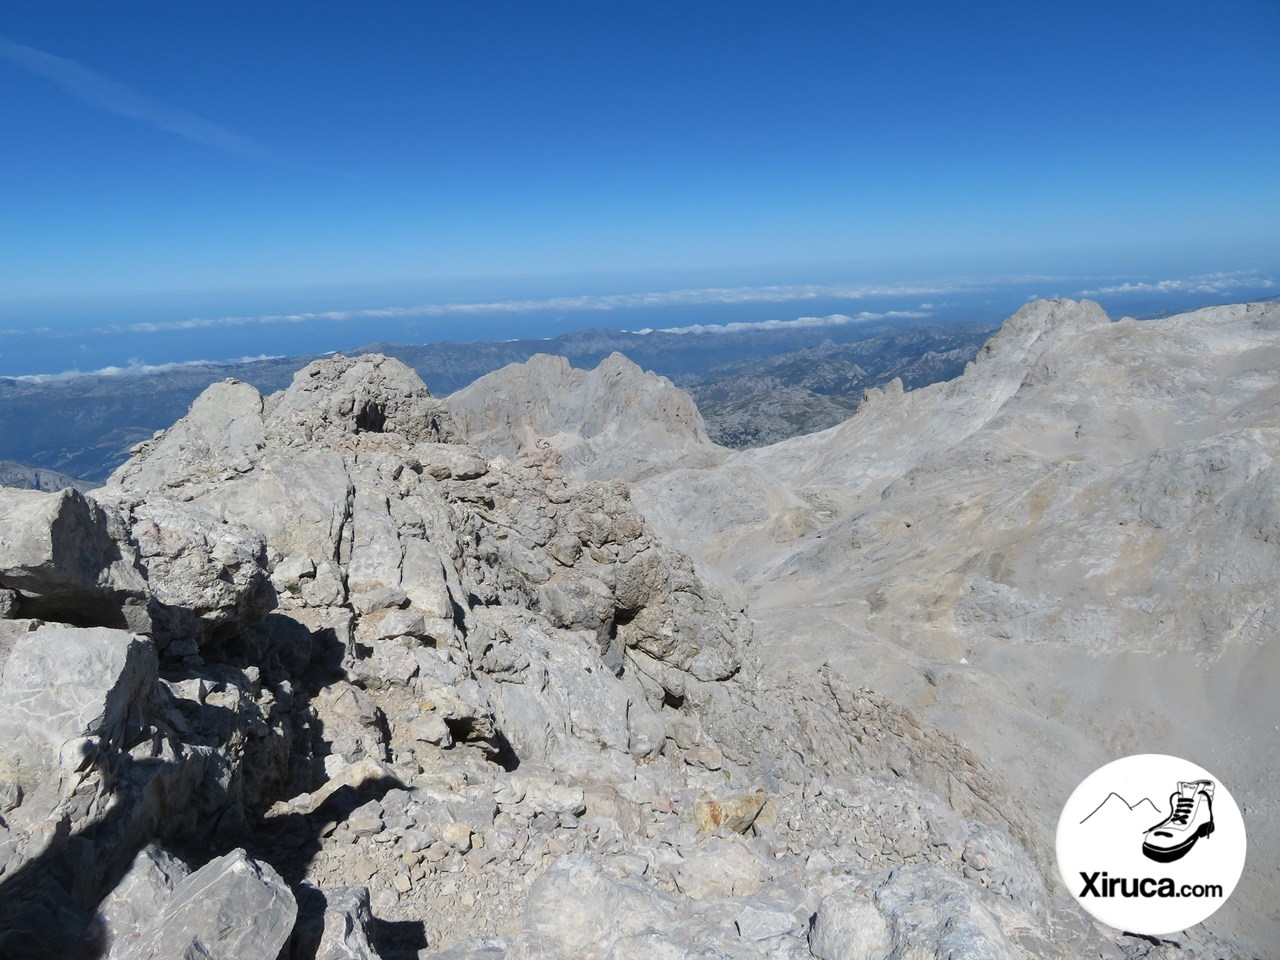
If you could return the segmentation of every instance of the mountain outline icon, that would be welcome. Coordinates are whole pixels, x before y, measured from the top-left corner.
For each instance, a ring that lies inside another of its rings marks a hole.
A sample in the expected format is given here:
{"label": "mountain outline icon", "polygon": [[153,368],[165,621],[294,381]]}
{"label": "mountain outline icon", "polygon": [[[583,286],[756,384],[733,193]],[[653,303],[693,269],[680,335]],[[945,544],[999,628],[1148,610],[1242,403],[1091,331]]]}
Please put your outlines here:
{"label": "mountain outline icon", "polygon": [[1133,803],[1128,802],[1126,798],[1112,790],[1102,802],[1080,821],[1081,826],[1104,809],[1120,811],[1117,804],[1123,804],[1125,817],[1140,812],[1144,817],[1148,811],[1152,817],[1158,820],[1161,815],[1161,811],[1149,797],[1145,797]]}

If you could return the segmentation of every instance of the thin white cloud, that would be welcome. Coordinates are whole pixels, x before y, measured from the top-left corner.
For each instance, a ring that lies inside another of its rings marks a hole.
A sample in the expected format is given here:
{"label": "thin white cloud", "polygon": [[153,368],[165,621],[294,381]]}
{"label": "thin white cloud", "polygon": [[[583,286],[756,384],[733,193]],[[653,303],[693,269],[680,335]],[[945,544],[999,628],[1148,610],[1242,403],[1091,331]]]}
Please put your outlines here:
{"label": "thin white cloud", "polygon": [[64,381],[89,376],[123,376],[163,372],[188,367],[208,366],[217,367],[268,360],[281,359],[281,355],[269,355],[264,354],[220,361],[206,360],[196,360],[156,364],[147,364],[140,361],[131,361],[127,366],[109,366],[89,371],[74,369],[55,374],[37,374],[6,377],[0,375],[0,379],[5,379],[33,383],[43,383]]}
{"label": "thin white cloud", "polygon": [[920,319],[931,316],[929,312],[915,311],[889,311],[881,313],[863,311],[856,315],[833,314],[823,317],[803,317],[791,320],[777,320],[733,322],[725,324],[701,324],[657,329],[647,328],[635,332],[639,334],[663,333],[674,334],[722,334],[764,330],[776,330],[849,325],[889,319],[905,318]]}
{"label": "thin white cloud", "polygon": [[[757,303],[800,303],[811,301],[898,297],[921,297],[918,311],[889,312],[882,317],[922,317],[931,315],[935,303],[924,298],[1026,283],[1085,281],[1089,277],[1027,276],[998,278],[952,278],[930,283],[865,285],[782,285],[747,287],[713,287],[603,295],[588,295],[475,302],[456,302],[286,313],[206,317],[101,325],[88,332],[109,335],[132,335],[265,325],[357,322],[366,320],[472,316],[507,313],[603,311],[707,305],[735,305]],[[1218,293],[1233,290],[1255,289],[1266,290],[1280,286],[1275,280],[1243,271],[1164,281],[1126,281],[1079,292],[1074,296],[1146,291]],[[831,323],[831,318],[809,318],[761,321],[763,325]],[[0,330],[0,336],[35,332],[57,337],[57,332],[45,327],[33,330],[14,328]],[[668,328],[672,330],[717,329],[745,329],[737,324]],[[856,322],[860,316],[880,317],[863,313],[840,322]]]}
{"label": "thin white cloud", "polygon": [[1118,284],[1080,291],[1076,296],[1091,296],[1133,293],[1155,293],[1159,294],[1180,293],[1224,294],[1238,291],[1269,290],[1280,286],[1275,279],[1258,275],[1255,271],[1234,271],[1213,273],[1178,279],[1128,281]]}
{"label": "thin white cloud", "polygon": [[705,288],[607,295],[593,295],[480,302],[467,302],[240,316],[201,317],[169,321],[147,321],[96,327],[93,332],[104,334],[161,333],[225,327],[428,317],[461,316],[501,313],[600,311],[704,305],[799,302],[824,299],[853,300],[878,296],[904,296],[948,292],[936,287],[902,286],[829,286],[797,285],[726,288]]}
{"label": "thin white cloud", "polygon": [[143,122],[196,143],[259,160],[270,161],[274,159],[269,150],[251,139],[218,124],[172,106],[101,74],[73,60],[0,38],[0,57],[20,68],[54,83],[67,94],[92,106],[117,115]]}

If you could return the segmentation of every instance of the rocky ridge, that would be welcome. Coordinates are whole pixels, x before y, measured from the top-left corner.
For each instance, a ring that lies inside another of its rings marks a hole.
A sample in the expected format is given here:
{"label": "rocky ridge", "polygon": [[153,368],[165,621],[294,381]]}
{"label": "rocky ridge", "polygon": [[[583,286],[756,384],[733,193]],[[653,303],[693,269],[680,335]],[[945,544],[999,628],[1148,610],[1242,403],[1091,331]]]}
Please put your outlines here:
{"label": "rocky ridge", "polygon": [[1238,891],[1204,928],[1261,948],[1280,934],[1273,895],[1280,876],[1275,736],[1280,714],[1269,692],[1277,675],[1276,529],[1280,452],[1280,306],[1270,303],[1217,307],[1159,320],[1115,320],[1087,300],[1031,303],[1009,319],[960,378],[908,392],[898,382],[869,392],[855,417],[830,430],[739,454],[710,469],[673,470],[640,483],[632,493],[654,528],[723,579],[742,583],[769,669],[824,661],[838,675],[853,676],[956,737],[1018,790],[1031,815],[1046,870],[1058,811],[1073,787],[1097,766],[1127,754],[1153,752],[1198,759],[1224,779],[1249,811],[1250,856]]}
{"label": "rocky ridge", "polygon": [[549,443],[489,459],[464,443],[450,413],[402,363],[377,356],[316,361],[270,398],[237,381],[212,385],[174,427],[143,443],[104,487],[88,494],[0,491],[0,957],[562,957],[1120,957],[1123,950],[1052,893],[1025,847],[1031,826],[1012,793],[976,756],[911,712],[825,666],[777,681],[743,612],[727,605],[633,508],[626,484],[573,479]]}
{"label": "rocky ridge", "polygon": [[710,442],[703,419],[691,398],[665,378],[647,372],[619,353],[612,353],[591,370],[574,369],[565,357],[539,355],[482,377],[447,398],[449,410],[469,441],[490,456],[512,456],[541,442],[550,444],[560,454],[567,472],[586,479],[623,479],[631,482],[671,468],[674,464],[705,466],[720,462],[728,453]]}
{"label": "rocky ridge", "polygon": [[94,485],[57,472],[30,467],[8,460],[0,460],[0,487],[11,487],[23,489],[35,489],[53,493],[71,486],[85,492]]}
{"label": "rocky ridge", "polygon": [[989,328],[956,323],[950,326],[928,326],[874,335],[848,343],[825,342],[803,349],[786,351],[767,358],[717,364],[704,373],[681,376],[678,384],[690,394],[707,424],[709,434],[718,443],[734,448],[759,447],[841,424],[855,412],[866,389],[882,387],[897,378],[908,390],[957,377],[993,331]]}
{"label": "rocky ridge", "polygon": [[[900,380],[866,391],[856,416],[828,431],[729,456],[712,465],[681,464],[678,452],[632,487],[633,498],[658,536],[690,553],[700,575],[744,607],[754,624],[764,681],[785,690],[815,673],[856,682],[956,739],[993,769],[1031,819],[1025,844],[1051,887],[1058,887],[1052,844],[1059,810],[1075,785],[1101,764],[1132,753],[1169,753],[1202,763],[1218,774],[1247,809],[1250,852],[1240,887],[1210,922],[1178,936],[1180,956],[1257,956],[1280,935],[1273,891],[1280,879],[1275,730],[1280,721],[1276,700],[1275,524],[1280,382],[1280,307],[1266,303],[1218,307],[1154,321],[1112,320],[1094,303],[1044,300],[1012,316],[957,379],[911,391]],[[538,403],[536,396],[516,395],[513,410]]]}

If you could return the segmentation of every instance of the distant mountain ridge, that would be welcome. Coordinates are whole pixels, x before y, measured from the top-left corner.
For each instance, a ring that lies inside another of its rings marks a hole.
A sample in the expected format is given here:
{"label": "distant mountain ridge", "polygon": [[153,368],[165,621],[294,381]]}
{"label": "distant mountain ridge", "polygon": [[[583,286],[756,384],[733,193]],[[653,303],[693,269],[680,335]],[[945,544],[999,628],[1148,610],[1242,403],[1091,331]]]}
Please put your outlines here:
{"label": "distant mountain ridge", "polygon": [[[616,330],[584,330],[549,339],[418,344],[371,344],[347,352],[353,355],[377,352],[392,356],[412,367],[437,397],[451,394],[490,372],[541,353],[565,356],[574,367],[591,368],[615,352],[683,387],[694,380],[706,386],[718,378],[708,374],[713,366],[726,365],[724,376],[748,376],[755,365],[802,351],[836,350],[865,341],[881,342],[881,347],[866,347],[858,363],[876,382],[896,365],[909,367],[937,342],[952,336],[975,350],[991,329],[970,323],[938,328],[908,320],[856,324],[711,333],[639,333]],[[0,377],[0,458],[100,483],[129,456],[130,449],[185,414],[194,398],[210,384],[232,377],[267,393],[286,388],[297,371],[317,358],[314,354],[223,364],[192,364],[146,373],[122,375],[92,375],[40,382]],[[769,391],[739,398],[731,416],[713,412],[707,423],[711,438],[747,446],[820,428],[842,420],[857,403],[836,394],[812,404],[815,413],[808,412],[810,390],[792,396],[788,416],[777,418]],[[773,384],[805,373],[806,363],[801,356],[770,374]]]}
{"label": "distant mountain ridge", "polygon": [[719,363],[704,374],[675,379],[697,402],[714,441],[735,448],[762,446],[798,435],[816,432],[845,421],[857,410],[865,390],[900,379],[908,390],[959,376],[995,330],[985,326],[961,325],[953,327],[922,325],[910,329],[886,332],[853,342],[838,343],[828,338],[819,344],[759,360]]}
{"label": "distant mountain ridge", "polygon": [[7,487],[38,490],[46,492],[56,492],[69,487],[85,491],[93,485],[55,471],[30,467],[7,460],[0,460],[0,487]]}

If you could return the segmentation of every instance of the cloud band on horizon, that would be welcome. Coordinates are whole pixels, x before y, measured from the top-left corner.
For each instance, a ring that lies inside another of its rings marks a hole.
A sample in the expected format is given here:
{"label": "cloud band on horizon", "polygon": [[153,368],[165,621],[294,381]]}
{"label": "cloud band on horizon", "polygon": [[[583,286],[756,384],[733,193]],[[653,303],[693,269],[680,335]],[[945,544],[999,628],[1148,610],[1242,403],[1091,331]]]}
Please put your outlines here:
{"label": "cloud band on horizon", "polygon": [[644,335],[656,333],[701,335],[735,333],[756,330],[776,330],[849,325],[888,319],[923,319],[932,316],[931,312],[923,310],[907,311],[893,311],[880,312],[863,311],[856,315],[834,314],[821,317],[802,317],[791,320],[742,321],[723,324],[698,324],[680,327],[672,327],[656,329],[646,328],[633,332]]}
{"label": "cloud band on horizon", "polygon": [[[165,333],[246,326],[429,317],[469,316],[544,311],[624,311],[629,309],[711,305],[802,303],[823,300],[857,300],[879,297],[930,297],[971,291],[1013,282],[1084,280],[1089,278],[1024,276],[1013,278],[958,278],[913,284],[845,285],[779,285],[752,287],[713,287],[603,295],[587,295],[477,302],[458,302],[287,313],[209,317],[101,325],[91,328],[92,333],[106,335]],[[1234,290],[1270,290],[1280,285],[1275,279],[1258,275],[1255,271],[1238,271],[1171,280],[1150,281],[1109,278],[1123,282],[1078,292],[1075,297],[1141,292],[1164,293],[1222,293]],[[722,329],[745,329],[733,323],[659,328],[665,331],[708,332]],[[742,321],[758,325],[810,325],[828,318],[802,317],[789,320]],[[918,311],[933,311],[933,302],[921,302],[914,311],[889,311],[882,316],[912,318],[929,315]],[[62,335],[47,327],[28,330],[11,327],[0,329],[0,337],[30,334]],[[852,315],[852,320],[871,315],[865,313]],[[845,314],[832,314],[828,317],[849,317]]]}
{"label": "cloud band on horizon", "polygon": [[497,313],[524,313],[538,311],[606,311],[650,307],[802,302],[821,299],[852,300],[878,296],[912,296],[943,293],[951,289],[938,286],[880,286],[872,287],[796,285],[728,288],[708,288],[607,295],[591,295],[482,302],[462,302],[292,313],[196,318],[172,321],[150,321],[94,327],[93,332],[102,334],[157,333],[239,326],[420,317],[477,315]]}

